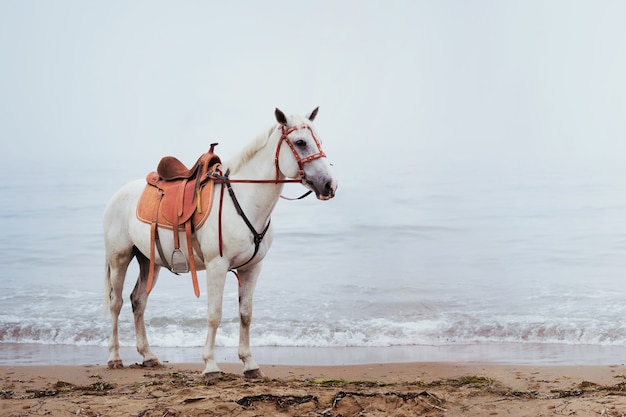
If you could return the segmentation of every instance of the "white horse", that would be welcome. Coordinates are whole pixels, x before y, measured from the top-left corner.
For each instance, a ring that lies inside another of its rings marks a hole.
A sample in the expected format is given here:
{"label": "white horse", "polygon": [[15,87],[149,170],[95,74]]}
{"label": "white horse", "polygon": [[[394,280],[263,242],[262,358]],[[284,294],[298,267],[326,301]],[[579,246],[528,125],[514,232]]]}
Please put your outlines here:
{"label": "white horse", "polygon": [[[250,349],[249,332],[252,314],[253,294],[263,260],[272,243],[273,235],[270,216],[279,198],[286,178],[293,178],[315,193],[318,199],[327,200],[335,196],[337,182],[311,123],[317,114],[317,107],[308,117],[287,116],[277,108],[275,114],[278,124],[260,135],[240,152],[237,156],[220,167],[222,172],[229,172],[229,178],[243,215],[238,214],[235,201],[226,192],[222,204],[222,257],[218,241],[218,210],[221,184],[216,183],[213,208],[207,220],[193,235],[194,257],[198,270],[206,269],[208,302],[208,332],[202,355],[205,365],[203,373],[208,378],[218,377],[221,372],[215,360],[215,336],[222,317],[222,300],[227,272],[237,267],[240,282],[239,293],[240,334],[238,354],[244,365],[244,375],[249,378],[265,377],[252,357]],[[104,232],[106,256],[105,311],[109,310],[112,316],[112,330],[110,339],[108,367],[113,368],[124,367],[119,353],[118,319],[122,304],[122,292],[127,268],[133,257],[137,259],[140,269],[138,279],[130,298],[134,316],[137,350],[142,356],[144,366],[155,366],[160,363],[148,344],[144,320],[144,312],[151,289],[147,289],[150,247],[150,225],[137,219],[136,208],[146,184],[146,180],[137,180],[124,186],[109,201],[104,214]],[[173,232],[164,230],[160,235],[165,254],[173,252]],[[159,270],[164,264],[157,255],[153,281],[155,285]],[[188,256],[185,237],[181,241],[181,250]],[[255,237],[265,230],[264,238],[255,244]],[[247,185],[241,180],[254,180]]]}

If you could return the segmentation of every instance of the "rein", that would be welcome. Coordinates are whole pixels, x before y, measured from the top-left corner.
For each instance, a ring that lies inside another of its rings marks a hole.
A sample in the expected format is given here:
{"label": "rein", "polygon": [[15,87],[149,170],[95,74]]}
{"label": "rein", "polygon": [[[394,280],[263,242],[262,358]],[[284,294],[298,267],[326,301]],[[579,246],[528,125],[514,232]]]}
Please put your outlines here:
{"label": "rein", "polygon": [[[235,179],[231,180],[229,178],[228,183],[248,183],[255,184],[274,183],[272,184],[281,183],[300,183],[303,181],[295,179],[273,180],[242,180],[244,179],[238,180]],[[313,192],[309,190],[305,193],[299,197],[293,198],[287,197],[281,194],[280,198],[291,201],[299,200],[305,198]],[[207,173],[207,177],[212,177],[215,179],[221,180],[222,179],[217,177],[212,173]]]}

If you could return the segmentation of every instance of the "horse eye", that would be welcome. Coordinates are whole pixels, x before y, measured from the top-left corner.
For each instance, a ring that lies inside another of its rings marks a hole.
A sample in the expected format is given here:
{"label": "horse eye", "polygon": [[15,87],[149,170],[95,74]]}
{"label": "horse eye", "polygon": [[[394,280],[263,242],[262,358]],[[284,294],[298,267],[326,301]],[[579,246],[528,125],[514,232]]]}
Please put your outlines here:
{"label": "horse eye", "polygon": [[306,146],[306,141],[302,139],[300,139],[295,141],[295,145],[302,147]]}

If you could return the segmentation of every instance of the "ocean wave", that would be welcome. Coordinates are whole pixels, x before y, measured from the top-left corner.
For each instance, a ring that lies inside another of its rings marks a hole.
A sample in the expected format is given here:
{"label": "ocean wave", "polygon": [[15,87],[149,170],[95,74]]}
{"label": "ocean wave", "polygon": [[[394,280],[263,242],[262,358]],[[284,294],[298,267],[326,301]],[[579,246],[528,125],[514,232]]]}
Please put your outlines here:
{"label": "ocean wave", "polygon": [[[251,332],[252,345],[258,346],[305,347],[375,347],[480,343],[584,344],[592,345],[613,346],[623,345],[626,340],[626,325],[619,322],[608,322],[589,319],[575,319],[570,321],[504,317],[479,320],[474,317],[457,317],[445,319],[431,320],[396,321],[385,318],[354,320],[339,320],[332,322],[289,320],[278,321],[258,320],[254,323]],[[36,320],[5,316],[0,324],[0,342],[21,343],[87,345],[106,346],[111,325],[107,321],[85,323],[62,319]],[[147,322],[149,340],[152,345],[164,347],[186,347],[201,346],[204,342],[207,330],[203,320],[166,320],[158,319]],[[222,322],[217,335],[217,346],[237,347],[239,326],[236,320]],[[134,346],[135,340],[132,320],[120,320],[120,342],[122,346]]]}

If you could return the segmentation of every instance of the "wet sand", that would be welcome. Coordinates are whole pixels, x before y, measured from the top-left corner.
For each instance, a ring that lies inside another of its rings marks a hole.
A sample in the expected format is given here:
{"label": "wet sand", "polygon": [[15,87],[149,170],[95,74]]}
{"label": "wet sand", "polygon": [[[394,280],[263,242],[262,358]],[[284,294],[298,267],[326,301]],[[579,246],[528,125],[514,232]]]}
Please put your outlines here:
{"label": "wet sand", "polygon": [[156,368],[146,368],[136,365],[113,371],[102,365],[17,366],[0,365],[0,403],[3,417],[39,415],[114,416],[373,416],[542,416],[565,415],[592,416],[626,416],[626,367],[622,365],[574,366],[550,366],[491,364],[452,362],[414,362],[327,366],[263,365],[267,380],[246,380],[241,374],[241,365],[232,363],[220,364],[225,373],[223,377],[207,381],[202,376],[202,364],[166,364]]}

